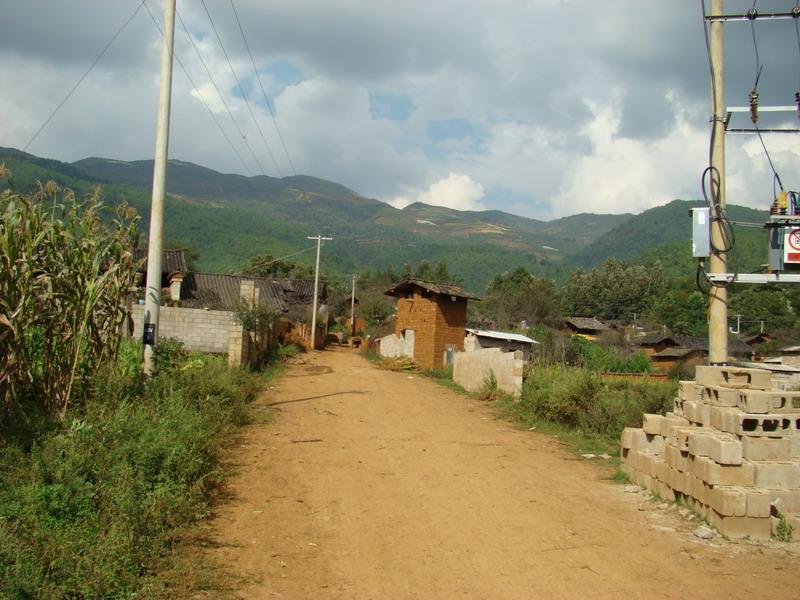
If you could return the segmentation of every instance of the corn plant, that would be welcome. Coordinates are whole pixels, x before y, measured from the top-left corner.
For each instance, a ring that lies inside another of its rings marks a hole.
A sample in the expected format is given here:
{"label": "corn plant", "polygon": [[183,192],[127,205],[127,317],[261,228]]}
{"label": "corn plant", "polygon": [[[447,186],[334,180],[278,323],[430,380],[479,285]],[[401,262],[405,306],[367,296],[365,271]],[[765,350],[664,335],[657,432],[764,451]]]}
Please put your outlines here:
{"label": "corn plant", "polygon": [[125,205],[120,206],[110,224],[105,224],[100,216],[104,208],[98,188],[84,200],[78,200],[70,190],[60,190],[54,182],[48,182],[29,197],[6,192],[0,198],[0,379],[0,391],[7,407],[17,404],[26,391],[40,394],[42,403],[51,414],[63,418],[81,373],[87,373],[116,355],[126,314],[127,298],[137,268],[133,256],[138,217]]}

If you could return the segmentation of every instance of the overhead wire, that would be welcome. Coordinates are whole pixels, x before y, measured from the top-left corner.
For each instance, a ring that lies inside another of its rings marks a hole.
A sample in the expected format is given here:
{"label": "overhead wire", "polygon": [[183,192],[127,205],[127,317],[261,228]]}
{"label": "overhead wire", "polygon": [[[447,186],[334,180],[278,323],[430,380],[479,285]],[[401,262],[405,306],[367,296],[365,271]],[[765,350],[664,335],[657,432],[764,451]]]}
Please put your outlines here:
{"label": "overhead wire", "polygon": [[55,108],[22,149],[26,151],[65,104],[102,58],[117,38],[122,32],[133,20],[139,12],[144,4],[144,0],[142,0],[133,12],[116,31],[88,68]]}
{"label": "overhead wire", "polygon": [[[197,97],[201,103],[206,109],[217,126],[221,133],[243,165],[248,175],[252,175],[252,172],[248,165],[227,134],[214,113],[202,97],[198,93]],[[198,89],[196,84],[178,55],[173,53],[176,61],[194,89]],[[146,0],[142,0],[142,5],[144,6],[160,35],[163,36],[163,31],[156,18],[146,3]]]}
{"label": "overhead wire", "polygon": [[[280,168],[261,128],[244,90],[237,75],[211,15],[207,7],[205,0],[200,0],[225,57],[227,63],[242,97],[252,118],[257,130],[278,173],[282,178],[282,173]],[[266,175],[264,171],[262,166],[262,172]]]}
{"label": "overhead wire", "polygon": [[254,71],[266,105],[269,111],[276,130],[277,134],[282,146],[288,162],[294,175],[298,175],[292,160],[280,129],[276,115],[271,103],[265,91],[259,72],[257,68],[248,42],[236,8],[233,0],[229,0],[239,29],[246,48]]}
{"label": "overhead wire", "polygon": [[[217,84],[193,37],[183,19],[179,11],[175,11],[186,36],[194,50],[222,103],[231,121],[260,171],[265,174],[264,170],[239,124],[234,117],[224,95]],[[248,174],[252,173],[248,167]]]}

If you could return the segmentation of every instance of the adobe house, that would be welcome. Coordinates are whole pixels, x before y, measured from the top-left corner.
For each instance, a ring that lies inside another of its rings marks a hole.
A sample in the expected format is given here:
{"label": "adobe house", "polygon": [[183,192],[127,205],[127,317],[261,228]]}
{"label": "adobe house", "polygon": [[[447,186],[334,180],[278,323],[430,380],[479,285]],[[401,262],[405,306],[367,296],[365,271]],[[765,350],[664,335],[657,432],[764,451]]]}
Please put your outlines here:
{"label": "adobe house", "polygon": [[464,351],[468,299],[480,300],[456,285],[433,283],[415,279],[409,279],[384,293],[397,299],[395,335],[386,337],[381,340],[381,354],[385,356],[410,356],[417,365],[424,369],[442,369],[447,364],[451,364],[455,351]]}
{"label": "adobe house", "polygon": [[[162,253],[162,274],[161,283],[162,293],[172,301],[179,301],[182,297],[181,287],[188,271],[185,249],[164,249]],[[139,285],[143,285],[146,280],[147,268],[147,248],[135,248],[134,253],[134,259],[141,262],[137,272]]]}

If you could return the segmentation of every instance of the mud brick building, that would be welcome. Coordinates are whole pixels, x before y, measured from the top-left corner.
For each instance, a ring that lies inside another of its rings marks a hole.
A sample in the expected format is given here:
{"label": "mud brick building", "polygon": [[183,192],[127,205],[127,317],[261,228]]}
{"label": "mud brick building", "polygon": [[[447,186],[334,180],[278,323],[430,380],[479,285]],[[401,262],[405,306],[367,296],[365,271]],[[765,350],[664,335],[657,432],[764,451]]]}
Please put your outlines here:
{"label": "mud brick building", "polygon": [[434,283],[413,279],[409,279],[384,293],[397,298],[397,317],[395,331],[398,341],[411,351],[411,355],[415,363],[423,369],[440,369],[451,362],[455,351],[464,351],[468,299],[480,299],[468,293],[458,286]]}

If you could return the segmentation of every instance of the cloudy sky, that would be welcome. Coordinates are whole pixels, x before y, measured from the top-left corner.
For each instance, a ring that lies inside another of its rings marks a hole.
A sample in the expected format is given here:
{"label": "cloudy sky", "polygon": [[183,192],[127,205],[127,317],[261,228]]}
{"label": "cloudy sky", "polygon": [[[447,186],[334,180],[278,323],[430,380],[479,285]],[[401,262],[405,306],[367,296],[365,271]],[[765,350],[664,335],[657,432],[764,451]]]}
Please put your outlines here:
{"label": "cloudy sky", "polygon": [[[638,212],[673,199],[700,196],[699,177],[708,160],[709,75],[699,0],[425,0],[233,0],[285,144],[285,151],[256,77],[229,0],[204,0],[244,93],[239,88],[201,0],[177,0],[181,20],[176,24],[176,54],[194,82],[175,64],[170,156],[227,172],[276,175],[296,172],[330,179],[398,207],[417,201],[463,209],[497,209],[546,220],[579,212]],[[127,161],[153,157],[161,36],[140,0],[14,0],[4,3],[0,56],[0,145],[25,148],[33,154],[69,161],[95,155]],[[761,105],[791,105],[800,84],[800,55],[794,20],[757,22],[755,30],[762,72],[759,87]],[[766,208],[770,202],[773,176],[757,136],[728,136],[728,202]],[[750,23],[727,24],[726,105],[744,105],[755,80],[756,62]],[[766,135],[763,137],[786,189],[800,189],[800,136]],[[31,144],[31,138],[138,5],[139,9],[81,85]],[[760,126],[800,126],[796,114],[763,115]],[[789,11],[796,0],[761,0],[756,6],[762,12]],[[753,0],[727,0],[727,12],[746,12]],[[161,26],[162,0],[146,0]],[[213,78],[213,83],[188,38],[190,34]],[[748,117],[740,114],[734,125],[749,126]]]}

